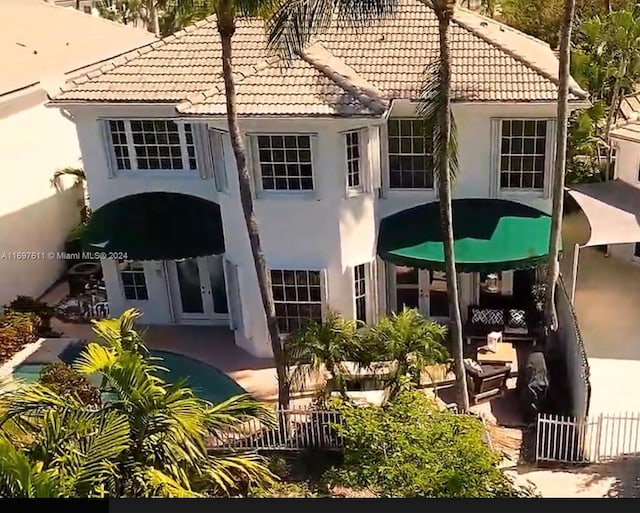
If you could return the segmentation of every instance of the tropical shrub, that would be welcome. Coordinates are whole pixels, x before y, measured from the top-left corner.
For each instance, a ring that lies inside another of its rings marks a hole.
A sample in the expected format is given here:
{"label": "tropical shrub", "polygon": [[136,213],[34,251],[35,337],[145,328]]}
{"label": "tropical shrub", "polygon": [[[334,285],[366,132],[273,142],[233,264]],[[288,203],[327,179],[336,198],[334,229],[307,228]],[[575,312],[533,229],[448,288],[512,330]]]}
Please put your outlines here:
{"label": "tropical shrub", "polygon": [[39,321],[38,329],[38,333],[43,336],[50,334],[51,330],[51,326],[50,321],[54,314],[54,309],[45,302],[40,301],[32,297],[19,295],[5,307],[5,311],[17,312],[18,313],[31,313],[38,317]]}
{"label": "tropical shrub", "polygon": [[74,399],[87,406],[100,406],[101,402],[101,398],[99,389],[91,384],[86,377],[65,363],[57,363],[46,366],[40,372],[39,382],[54,392],[62,397],[69,397]]}
{"label": "tropical shrub", "polygon": [[367,341],[364,345],[368,347],[371,354],[377,354],[380,361],[392,362],[387,380],[392,397],[400,391],[401,380],[407,376],[413,384],[419,385],[422,373],[426,366],[446,362],[450,356],[445,346],[446,327],[424,318],[417,310],[404,308],[400,313],[393,313],[381,319],[378,324],[372,327],[365,336]]}
{"label": "tropical shrub", "polygon": [[[94,322],[96,332],[102,340],[90,343],[76,361],[75,370],[85,377],[96,375],[101,378],[100,392],[110,396],[109,403],[89,408],[73,396],[62,395],[39,383],[10,388],[0,393],[0,497],[22,496],[60,497],[192,497],[231,495],[271,483],[272,475],[256,453],[236,453],[211,457],[207,451],[207,442],[223,430],[237,429],[248,420],[255,419],[268,423],[273,421],[268,409],[247,396],[236,396],[222,403],[213,405],[194,396],[192,391],[181,383],[168,384],[159,377],[159,362],[151,357],[133,327],[139,312],[129,309],[119,319]],[[34,481],[34,475],[42,476],[43,483]]]}
{"label": "tropical shrub", "polygon": [[333,388],[345,395],[346,391],[345,377],[346,371],[344,363],[348,361],[359,361],[362,350],[361,338],[358,331],[360,326],[356,321],[346,320],[334,312],[328,312],[322,322],[309,322],[298,331],[289,335],[285,341],[284,347],[292,388],[303,388],[309,379],[320,376],[324,369],[330,377],[321,391],[323,396],[328,396]]}
{"label": "tropical shrub", "polygon": [[345,439],[344,465],[327,472],[326,479],[334,486],[344,486],[356,489],[365,489],[379,497],[390,498],[426,497],[477,498],[512,497],[522,494],[498,467],[501,457],[483,441],[484,425],[474,417],[439,411],[434,402],[421,392],[413,390],[403,390],[383,407],[373,406],[359,407],[335,398],[333,406],[343,415],[344,423],[335,427]]}
{"label": "tropical shrub", "polygon": [[21,313],[8,310],[4,315],[0,316],[0,363],[6,361],[28,344],[34,342],[38,339],[38,331],[40,324],[40,320],[36,315],[29,313]]}

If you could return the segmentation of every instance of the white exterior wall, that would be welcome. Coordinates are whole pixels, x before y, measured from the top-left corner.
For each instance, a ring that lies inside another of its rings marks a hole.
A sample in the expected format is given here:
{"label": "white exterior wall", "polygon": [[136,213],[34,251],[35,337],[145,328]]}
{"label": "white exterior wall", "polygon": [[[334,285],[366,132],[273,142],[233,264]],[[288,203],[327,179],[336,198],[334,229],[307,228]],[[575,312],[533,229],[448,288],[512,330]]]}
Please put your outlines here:
{"label": "white exterior wall", "polygon": [[[65,261],[47,257],[47,253],[62,251],[66,237],[79,220],[82,192],[81,187],[72,187],[73,179],[64,180],[65,191],[57,191],[50,182],[56,169],[67,167],[81,167],[80,152],[73,122],[63,117],[59,111],[46,108],[43,102],[0,119],[0,304],[5,304],[19,295],[39,296],[59,278],[65,269]],[[38,259],[16,260],[13,252],[34,252],[39,254]]]}
{"label": "white exterior wall", "polygon": [[[271,133],[311,133],[315,190],[309,196],[283,195],[259,195],[255,200],[263,248],[268,266],[275,269],[326,269],[326,307],[337,310],[347,317],[354,316],[352,267],[375,259],[377,228],[380,219],[395,212],[437,199],[432,191],[399,192],[383,190],[383,199],[379,199],[377,191],[346,197],[346,159],[342,131],[382,124],[384,119],[243,119],[241,129],[248,134]],[[188,177],[172,176],[170,171],[161,174],[129,176],[121,174],[111,178],[102,127],[97,118],[175,117],[170,106],[78,107],[73,109],[88,178],[91,207],[95,209],[121,196],[148,191],[169,191],[195,195],[219,203],[222,209],[227,259],[238,266],[244,331],[236,336],[237,343],[254,354],[265,356],[270,355],[265,322],[239,198],[235,162],[228,137],[223,138],[229,191],[217,193],[213,178],[202,179],[197,171]],[[491,118],[552,118],[556,114],[554,105],[470,105],[454,106],[458,130],[460,172],[454,188],[454,197],[487,197],[491,195],[492,157]],[[114,263],[106,263],[104,270],[111,310],[114,315],[128,306],[141,306],[145,313],[144,320],[149,323],[172,323],[163,272],[153,263],[145,263],[145,269],[151,301],[144,305],[129,304],[123,297]],[[550,199],[526,193],[508,197],[548,212],[551,208]],[[391,117],[411,116],[412,108],[395,105]],[[209,122],[210,127],[226,130],[226,121]],[[462,292],[468,295],[471,291],[471,283],[461,283]],[[382,129],[381,138],[384,153],[386,135]],[[382,181],[386,184],[385,165],[382,170]]]}
{"label": "white exterior wall", "polygon": [[[616,157],[614,173],[614,177],[631,185],[640,188],[640,184],[638,178],[640,167],[640,143],[621,140],[615,140],[616,149]],[[608,246],[609,254],[615,257],[633,262],[640,263],[640,259],[634,256],[635,244],[617,244]]]}

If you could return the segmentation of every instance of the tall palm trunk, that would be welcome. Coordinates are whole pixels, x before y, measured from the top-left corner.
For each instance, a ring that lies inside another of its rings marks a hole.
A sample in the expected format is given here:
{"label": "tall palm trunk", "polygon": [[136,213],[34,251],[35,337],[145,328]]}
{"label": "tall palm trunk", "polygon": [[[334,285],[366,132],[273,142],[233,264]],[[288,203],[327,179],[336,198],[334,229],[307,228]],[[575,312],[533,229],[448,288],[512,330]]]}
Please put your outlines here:
{"label": "tall palm trunk", "polygon": [[244,144],[238,121],[235,85],[233,74],[232,57],[232,37],[235,31],[235,20],[230,2],[221,2],[218,14],[218,29],[221,38],[222,48],[223,80],[224,78],[228,124],[231,142],[235,157],[238,175],[240,199],[249,239],[254,265],[258,280],[260,294],[266,316],[269,336],[276,368],[278,383],[278,396],[279,406],[284,409],[288,409],[290,397],[290,388],[284,361],[283,353],[272,294],[270,278],[261,245],[257,220],[251,191],[249,170],[247,170]]}
{"label": "tall palm trunk", "polygon": [[156,0],[148,0],[147,10],[148,20],[148,31],[153,33],[156,37],[160,35],[158,7],[156,4]]}
{"label": "tall palm trunk", "polygon": [[547,294],[545,308],[545,325],[552,331],[556,331],[558,327],[558,320],[555,305],[555,290],[559,275],[559,254],[561,239],[567,148],[567,134],[569,110],[568,103],[570,68],[570,50],[572,25],[575,9],[575,0],[565,0],[563,22],[561,30],[559,53],[559,82],[558,89],[556,155],[552,191],[553,203],[547,278]]}
{"label": "tall palm trunk", "polygon": [[458,393],[458,407],[463,411],[468,411],[469,403],[463,357],[462,325],[455,264],[453,228],[452,223],[451,180],[449,161],[451,130],[451,60],[449,40],[449,27],[455,4],[455,0],[435,0],[433,5],[439,23],[440,79],[438,125],[440,132],[440,144],[438,150],[439,154],[437,158],[438,168],[438,180],[441,226],[443,237],[444,254],[450,318],[450,336],[453,347],[453,352]]}

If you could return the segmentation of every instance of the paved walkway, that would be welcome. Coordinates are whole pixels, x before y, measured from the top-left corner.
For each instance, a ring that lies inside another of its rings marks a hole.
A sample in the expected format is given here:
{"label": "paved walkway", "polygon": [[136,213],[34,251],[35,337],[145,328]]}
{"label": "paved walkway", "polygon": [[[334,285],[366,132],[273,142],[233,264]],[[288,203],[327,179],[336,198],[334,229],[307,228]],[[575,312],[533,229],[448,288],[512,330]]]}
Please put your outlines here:
{"label": "paved walkway", "polygon": [[522,484],[532,483],[545,498],[640,498],[640,459],[632,459],[578,468],[548,469],[526,468],[511,469],[506,472],[518,482]]}

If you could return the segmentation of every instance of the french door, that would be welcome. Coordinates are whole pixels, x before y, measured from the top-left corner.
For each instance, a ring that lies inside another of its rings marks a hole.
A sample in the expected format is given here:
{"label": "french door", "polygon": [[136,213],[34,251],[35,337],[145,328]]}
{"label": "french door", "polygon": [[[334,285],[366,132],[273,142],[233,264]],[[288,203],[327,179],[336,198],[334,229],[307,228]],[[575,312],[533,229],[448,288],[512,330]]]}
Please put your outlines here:
{"label": "french door", "polygon": [[196,324],[200,323],[215,324],[228,324],[228,307],[222,256],[217,255],[199,258],[188,258],[167,262],[172,303],[175,317],[177,322],[185,324]]}
{"label": "french door", "polygon": [[390,295],[389,299],[392,311],[400,312],[405,307],[418,309],[424,316],[433,320],[445,322],[449,319],[448,306],[448,296],[445,272],[432,271],[403,266],[389,265],[389,285]]}

